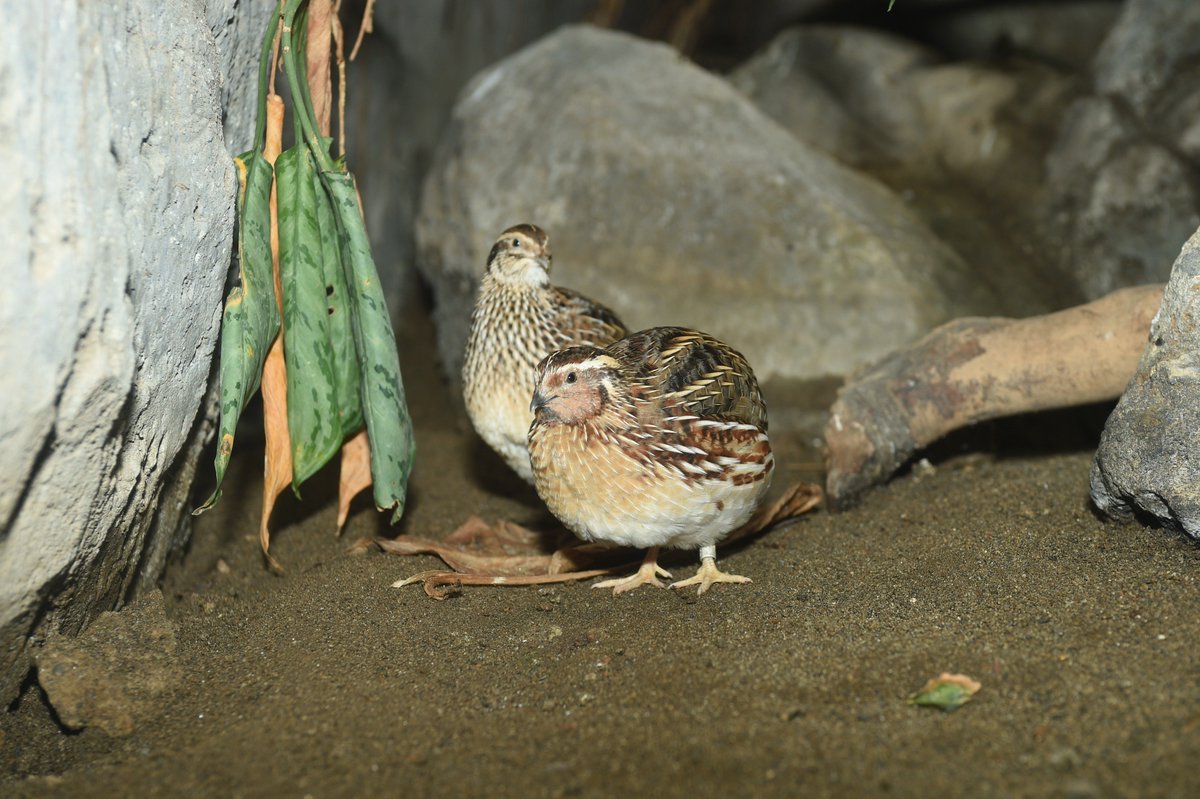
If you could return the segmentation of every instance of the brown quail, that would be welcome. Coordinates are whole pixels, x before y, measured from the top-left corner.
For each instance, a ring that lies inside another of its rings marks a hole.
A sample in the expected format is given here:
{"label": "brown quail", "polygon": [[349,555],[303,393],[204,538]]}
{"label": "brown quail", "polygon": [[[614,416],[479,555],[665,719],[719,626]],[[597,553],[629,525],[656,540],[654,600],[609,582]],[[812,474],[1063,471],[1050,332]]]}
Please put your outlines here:
{"label": "brown quail", "polygon": [[611,310],[571,290],[554,286],[548,280],[552,257],[546,233],[534,224],[519,224],[504,231],[492,246],[472,316],[462,375],[465,404],[476,431],[523,479],[532,482],[526,437],[533,417],[530,407],[539,361],[552,351],[580,343],[605,346],[624,336],[626,329]]}
{"label": "brown quail", "polygon": [[702,594],[715,582],[749,582],[748,578],[723,573],[716,567],[716,544],[749,519],[768,489],[774,465],[768,437],[766,409],[755,376],[743,355],[702,332],[676,327],[658,327],[635,333],[606,347],[575,346],[552,353],[539,364],[528,443],[536,490],[556,517],[581,538],[649,549],[640,571],[628,578],[596,583],[620,593],[648,583],[663,586],[656,576],[670,576],[656,565],[659,547],[698,549],[702,564],[694,577],[670,585],[675,588],[696,584]]}

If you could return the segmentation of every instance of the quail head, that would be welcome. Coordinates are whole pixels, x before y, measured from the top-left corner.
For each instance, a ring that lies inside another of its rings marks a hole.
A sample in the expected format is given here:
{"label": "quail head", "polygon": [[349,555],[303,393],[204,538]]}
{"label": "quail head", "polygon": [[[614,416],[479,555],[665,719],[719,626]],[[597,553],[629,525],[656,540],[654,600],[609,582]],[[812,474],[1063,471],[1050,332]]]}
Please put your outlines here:
{"label": "quail head", "polygon": [[577,344],[608,345],[625,335],[626,329],[611,310],[571,290],[551,285],[549,278],[552,257],[546,232],[533,224],[520,224],[505,230],[493,244],[472,315],[463,369],[464,401],[475,430],[524,480],[532,482],[526,437],[533,418],[530,406],[539,361],[552,351]]}
{"label": "quail head", "polygon": [[635,333],[606,347],[575,346],[552,353],[539,364],[528,443],[536,490],[554,514],[581,538],[649,549],[640,570],[631,577],[594,584],[621,593],[645,584],[662,585],[657,576],[671,576],[656,565],[659,547],[699,549],[701,566],[694,577],[670,585],[674,588],[697,584],[702,594],[715,582],[749,582],[748,578],[721,572],[716,565],[716,544],[749,519],[768,489],[774,465],[768,437],[766,409],[752,369],[740,353],[704,333],[679,327],[658,327]]}

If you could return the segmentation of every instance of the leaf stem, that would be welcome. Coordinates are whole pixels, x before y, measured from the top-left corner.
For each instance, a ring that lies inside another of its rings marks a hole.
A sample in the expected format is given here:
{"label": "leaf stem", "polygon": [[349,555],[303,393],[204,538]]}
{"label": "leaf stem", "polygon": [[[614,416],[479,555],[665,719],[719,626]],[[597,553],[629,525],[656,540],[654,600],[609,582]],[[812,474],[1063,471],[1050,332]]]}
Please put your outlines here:
{"label": "leaf stem", "polygon": [[[258,100],[258,109],[253,146],[253,150],[260,150],[264,147],[267,116],[266,108],[269,79],[272,68],[272,51],[279,25],[280,13],[273,13],[269,25],[263,40],[260,57]],[[280,0],[279,6],[282,11],[284,0]]]}
{"label": "leaf stem", "polygon": [[[308,0],[288,0],[283,15],[283,27],[282,38],[285,73],[294,99],[294,113],[300,123],[305,141],[319,168],[322,173],[338,171],[333,161],[321,145],[319,135],[316,129],[315,116],[310,105],[305,103],[307,83],[306,71],[298,71],[296,60],[296,49],[292,33],[299,7]],[[300,76],[305,76],[302,85]]]}

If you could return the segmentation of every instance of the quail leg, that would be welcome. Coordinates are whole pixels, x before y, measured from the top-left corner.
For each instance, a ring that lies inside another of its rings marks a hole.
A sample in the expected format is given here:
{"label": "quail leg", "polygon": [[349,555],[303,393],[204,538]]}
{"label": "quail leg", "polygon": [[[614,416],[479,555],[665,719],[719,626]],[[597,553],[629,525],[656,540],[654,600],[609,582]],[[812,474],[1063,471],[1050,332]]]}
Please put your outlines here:
{"label": "quail leg", "polygon": [[646,584],[661,588],[665,587],[664,583],[656,578],[660,576],[670,578],[671,574],[657,565],[659,547],[651,547],[645,554],[642,565],[636,573],[624,578],[617,578],[606,580],[593,584],[591,588],[612,588],[615,595],[633,590]]}
{"label": "quail leg", "polygon": [[673,583],[668,588],[676,589],[698,584],[698,595],[702,595],[714,584],[719,582],[732,583],[748,583],[753,582],[748,578],[743,576],[725,573],[719,570],[716,564],[716,546],[704,546],[700,548],[701,566],[693,577]]}

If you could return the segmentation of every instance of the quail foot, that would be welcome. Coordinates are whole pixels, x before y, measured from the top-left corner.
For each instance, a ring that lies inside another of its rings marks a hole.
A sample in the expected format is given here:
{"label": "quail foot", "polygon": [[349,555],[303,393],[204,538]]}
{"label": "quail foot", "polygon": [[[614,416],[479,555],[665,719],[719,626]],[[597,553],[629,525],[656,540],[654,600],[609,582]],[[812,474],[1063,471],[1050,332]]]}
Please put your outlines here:
{"label": "quail foot", "polygon": [[491,250],[472,315],[462,375],[465,405],[475,430],[524,480],[533,482],[527,447],[527,434],[533,418],[529,403],[535,387],[537,364],[552,351],[577,344],[607,345],[626,335],[626,329],[611,310],[571,290],[551,285],[549,278],[552,257],[546,232],[533,224],[521,224],[508,228],[497,238]]}
{"label": "quail foot", "polygon": [[768,437],[766,409],[756,380],[744,356],[711,336],[686,328],[658,327],[635,333],[606,347],[574,346],[551,353],[539,365],[528,444],[536,490],[557,518],[581,538],[649,549],[641,568],[632,577],[596,584],[619,593],[647,584],[659,585],[658,548],[698,549],[702,563],[695,576],[672,584],[671,588],[697,585],[701,595],[717,582],[750,582],[746,577],[724,573],[716,566],[716,544],[750,518],[768,489],[774,465]]}

